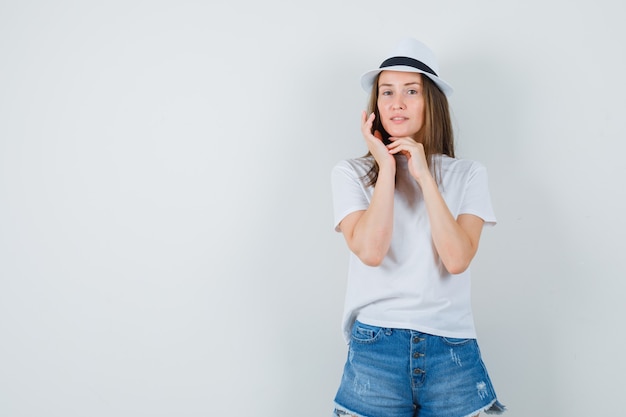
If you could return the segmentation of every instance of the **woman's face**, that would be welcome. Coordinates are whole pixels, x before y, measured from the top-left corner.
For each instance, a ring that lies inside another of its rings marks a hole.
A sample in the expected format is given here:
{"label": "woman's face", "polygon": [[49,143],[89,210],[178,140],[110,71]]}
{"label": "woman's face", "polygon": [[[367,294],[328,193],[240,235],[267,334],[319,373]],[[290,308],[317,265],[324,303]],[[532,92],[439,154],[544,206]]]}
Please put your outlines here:
{"label": "woman's face", "polygon": [[377,104],[380,115],[380,121],[388,134],[392,137],[410,137],[418,141],[418,134],[423,127],[425,106],[423,92],[422,76],[418,73],[391,71],[382,71],[378,80],[378,95]]}

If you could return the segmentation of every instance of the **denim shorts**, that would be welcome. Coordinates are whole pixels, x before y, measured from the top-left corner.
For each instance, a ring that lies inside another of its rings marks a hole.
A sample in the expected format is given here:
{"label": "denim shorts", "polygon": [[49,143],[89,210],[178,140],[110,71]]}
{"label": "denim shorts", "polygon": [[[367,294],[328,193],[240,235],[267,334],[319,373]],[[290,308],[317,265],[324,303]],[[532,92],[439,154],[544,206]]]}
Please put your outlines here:
{"label": "denim shorts", "polygon": [[340,386],[335,399],[335,417],[356,416],[361,417],[469,417],[484,411],[488,414],[501,414],[506,408],[498,402],[491,382],[484,365],[475,339],[458,339],[435,336],[411,330],[383,328],[357,322],[353,326],[348,356]]}

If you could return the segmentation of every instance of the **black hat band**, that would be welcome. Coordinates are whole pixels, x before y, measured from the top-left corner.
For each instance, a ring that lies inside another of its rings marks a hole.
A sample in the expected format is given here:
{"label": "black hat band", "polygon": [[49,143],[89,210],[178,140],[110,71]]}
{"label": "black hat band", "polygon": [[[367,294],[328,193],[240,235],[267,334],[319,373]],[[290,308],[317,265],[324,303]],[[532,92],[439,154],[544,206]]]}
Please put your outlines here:
{"label": "black hat band", "polygon": [[380,69],[392,66],[409,66],[415,68],[433,75],[437,77],[439,76],[428,66],[422,62],[418,60],[412,58],[406,57],[392,57],[387,59],[380,65]]}

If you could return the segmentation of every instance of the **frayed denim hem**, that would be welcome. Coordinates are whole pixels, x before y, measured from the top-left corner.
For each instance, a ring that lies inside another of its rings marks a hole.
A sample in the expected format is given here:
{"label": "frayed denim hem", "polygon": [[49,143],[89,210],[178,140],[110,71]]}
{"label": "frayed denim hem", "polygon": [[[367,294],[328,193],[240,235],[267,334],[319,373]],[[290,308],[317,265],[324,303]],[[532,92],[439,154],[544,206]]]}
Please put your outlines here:
{"label": "frayed denim hem", "polygon": [[333,417],[365,417],[361,415],[345,409],[345,408],[340,406],[337,404],[335,404],[335,408],[333,413]]}
{"label": "frayed denim hem", "polygon": [[481,413],[481,412],[485,412],[487,414],[497,414],[497,415],[501,414],[506,411],[506,407],[502,404],[496,399],[494,399],[491,403],[481,409],[469,414],[464,417],[473,417]]}
{"label": "frayed denim hem", "polygon": [[[496,399],[492,402],[486,406],[474,412],[469,414],[464,417],[473,417],[483,412],[487,414],[501,414],[506,411],[506,407],[502,404]],[[359,414],[345,409],[336,404],[333,414],[333,417],[364,417]]]}

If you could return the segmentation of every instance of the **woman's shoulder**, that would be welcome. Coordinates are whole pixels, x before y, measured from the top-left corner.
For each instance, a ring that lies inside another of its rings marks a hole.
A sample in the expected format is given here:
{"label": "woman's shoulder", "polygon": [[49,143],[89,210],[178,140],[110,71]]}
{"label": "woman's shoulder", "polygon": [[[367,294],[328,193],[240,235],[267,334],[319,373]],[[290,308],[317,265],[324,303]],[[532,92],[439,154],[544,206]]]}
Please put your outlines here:
{"label": "woman's shoulder", "polygon": [[364,157],[350,158],[341,160],[336,163],[333,170],[347,170],[355,172],[361,174],[368,172],[372,165],[373,161],[373,157],[369,156],[362,156]]}
{"label": "woman's shoulder", "polygon": [[470,159],[452,157],[445,155],[437,155],[440,159],[441,163],[441,167],[446,171],[455,172],[471,172],[479,170],[484,170],[485,166],[478,161]]}

